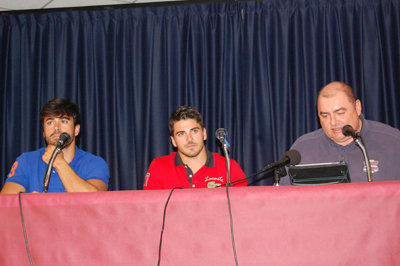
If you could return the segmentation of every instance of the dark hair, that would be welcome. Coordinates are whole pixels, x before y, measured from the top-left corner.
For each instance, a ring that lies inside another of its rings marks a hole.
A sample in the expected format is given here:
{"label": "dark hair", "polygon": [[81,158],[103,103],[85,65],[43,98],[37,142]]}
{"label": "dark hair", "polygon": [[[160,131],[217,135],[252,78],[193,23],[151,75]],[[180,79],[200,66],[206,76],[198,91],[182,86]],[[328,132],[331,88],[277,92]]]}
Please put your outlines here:
{"label": "dark hair", "polygon": [[46,104],[43,107],[40,112],[40,122],[43,128],[44,124],[44,117],[47,116],[59,116],[63,115],[72,116],[74,121],[74,125],[76,125],[80,124],[80,118],[79,109],[78,105],[72,102],[68,99],[61,98],[58,98],[51,100]]}
{"label": "dark hair", "polygon": [[204,122],[202,117],[198,110],[190,106],[180,106],[172,113],[169,119],[168,123],[170,135],[173,136],[173,129],[174,123],[180,121],[180,120],[193,119],[197,121],[200,125],[202,130],[204,127]]}

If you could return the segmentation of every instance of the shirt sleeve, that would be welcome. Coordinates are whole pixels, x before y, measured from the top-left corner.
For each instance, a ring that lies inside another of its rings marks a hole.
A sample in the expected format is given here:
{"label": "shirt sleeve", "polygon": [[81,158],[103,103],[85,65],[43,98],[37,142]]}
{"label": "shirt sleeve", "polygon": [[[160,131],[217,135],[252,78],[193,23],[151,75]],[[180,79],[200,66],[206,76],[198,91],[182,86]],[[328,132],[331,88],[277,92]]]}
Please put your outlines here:
{"label": "shirt sleeve", "polygon": [[7,177],[6,182],[11,182],[16,183],[22,186],[26,189],[28,189],[29,183],[28,177],[25,172],[24,168],[26,164],[26,161],[23,155],[20,155],[13,164]]}
{"label": "shirt sleeve", "polygon": [[157,162],[154,160],[153,160],[150,165],[146,173],[143,188],[143,190],[152,190],[157,189],[157,176],[159,176],[157,173],[157,169],[159,169],[158,165],[157,167]]}
{"label": "shirt sleeve", "polygon": [[86,169],[85,174],[84,176],[79,176],[83,179],[87,181],[88,180],[95,179],[103,181],[107,186],[108,188],[109,178],[110,178],[109,169],[107,164],[104,159],[98,156],[94,156],[86,165]]}

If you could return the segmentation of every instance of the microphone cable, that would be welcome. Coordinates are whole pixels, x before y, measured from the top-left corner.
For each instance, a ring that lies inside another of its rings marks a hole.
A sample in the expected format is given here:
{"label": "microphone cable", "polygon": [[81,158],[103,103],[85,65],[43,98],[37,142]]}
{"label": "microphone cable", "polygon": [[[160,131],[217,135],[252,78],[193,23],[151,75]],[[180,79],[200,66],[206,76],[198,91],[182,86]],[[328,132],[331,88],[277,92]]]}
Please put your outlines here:
{"label": "microphone cable", "polygon": [[236,249],[234,235],[233,225],[233,221],[231,207],[229,192],[229,186],[231,185],[227,185],[226,187],[226,191],[228,206],[230,222],[231,233],[231,237],[233,250],[235,262],[236,266],[238,266],[238,263]]}
{"label": "microphone cable", "polygon": [[229,191],[229,187],[230,187],[232,183],[230,181],[230,159],[228,155],[228,151],[226,146],[224,144],[224,150],[226,162],[227,170],[227,179],[226,192],[228,207],[230,223],[231,237],[232,246],[234,255],[235,265],[238,266],[237,254],[236,250],[234,234],[233,223],[233,218],[231,209],[231,205]]}
{"label": "microphone cable", "polygon": [[[233,186],[235,184],[240,182],[247,181],[251,178],[256,176],[260,174],[266,172],[264,171],[259,171],[257,172],[245,177],[246,178],[239,179],[229,183],[229,185],[229,186]],[[256,180],[251,183],[252,184],[265,178],[260,178]],[[227,186],[228,184],[220,184],[222,185],[218,187],[220,187]]]}
{"label": "microphone cable", "polygon": [[[163,221],[161,231],[159,245],[158,260],[157,265],[159,266],[161,261],[161,255],[162,245],[163,235],[165,227],[166,213],[167,207],[169,203],[171,196],[175,189],[185,189],[181,187],[175,187],[173,188],[172,188],[168,197],[166,203],[164,207],[163,217]],[[234,238],[233,223],[231,208],[229,193],[229,186],[226,186],[226,191],[227,195],[228,205],[230,220],[231,233],[234,256],[236,266],[238,266],[238,264],[236,250]]]}
{"label": "microphone cable", "polygon": [[[237,180],[231,183],[228,185],[232,185],[238,182],[241,182],[245,180],[248,181],[249,178],[254,177],[262,173],[275,169],[279,166],[295,165],[299,164],[301,161],[301,156],[300,154],[296,149],[289,150],[283,154],[283,158],[278,161],[268,165],[262,169],[242,179]],[[255,183],[263,179],[265,177],[254,180],[250,185]]]}
{"label": "microphone cable", "polygon": [[[237,183],[245,181],[249,181],[249,179],[267,171],[265,171],[258,173],[259,172],[250,175],[238,180],[232,181],[234,182],[229,183],[230,186],[232,186]],[[256,183],[264,179],[265,179],[265,177],[261,177],[254,180],[246,186],[251,186]],[[221,184],[221,188],[223,186],[227,186],[227,184]],[[268,170],[269,171],[273,169]]]}
{"label": "microphone cable", "polygon": [[19,202],[19,206],[21,221],[24,235],[25,243],[26,248],[30,264],[32,266],[33,264],[29,248],[28,240],[26,232],[25,224],[23,216],[23,213],[21,199],[21,194],[23,193],[25,193],[20,191],[18,196]]}
{"label": "microphone cable", "polygon": [[217,139],[221,142],[226,162],[227,170],[227,178],[226,191],[227,199],[229,214],[230,221],[231,237],[233,252],[234,253],[235,265],[238,266],[237,254],[236,250],[234,234],[233,223],[233,218],[231,209],[231,205],[229,193],[229,188],[232,184],[230,181],[230,159],[228,154],[228,149],[230,146],[229,142],[228,142],[226,137],[227,133],[226,129],[222,128],[218,128],[220,129],[217,129],[216,134]]}
{"label": "microphone cable", "polygon": [[267,178],[273,178],[273,174],[271,172],[268,177],[263,176],[256,179],[252,181],[250,181],[252,182],[247,185],[249,186],[254,186],[254,184],[258,183],[258,182]]}
{"label": "microphone cable", "polygon": [[173,188],[172,188],[169,195],[165,205],[164,208],[163,217],[163,221],[162,225],[160,238],[159,245],[158,260],[157,264],[158,266],[160,265],[161,255],[161,251],[163,235],[165,225],[166,213],[167,207],[170,199],[174,190],[177,189],[184,189],[181,187],[175,187]]}

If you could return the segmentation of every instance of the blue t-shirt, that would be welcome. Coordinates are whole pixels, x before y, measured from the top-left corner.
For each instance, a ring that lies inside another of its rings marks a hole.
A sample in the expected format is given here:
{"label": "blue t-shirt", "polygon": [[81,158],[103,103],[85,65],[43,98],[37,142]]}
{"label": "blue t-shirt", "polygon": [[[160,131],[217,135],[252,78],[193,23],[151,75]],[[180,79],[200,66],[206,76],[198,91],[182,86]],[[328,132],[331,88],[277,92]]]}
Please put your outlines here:
{"label": "blue t-shirt", "polygon": [[[7,182],[13,182],[22,185],[28,193],[34,191],[43,192],[43,181],[47,165],[42,159],[42,157],[45,152],[45,148],[42,148],[35,151],[24,153],[18,157],[16,161],[13,165],[6,181]],[[100,157],[84,151],[76,147],[76,152],[74,158],[68,165],[75,171],[75,173],[84,180],[97,179],[102,181],[108,185],[110,175],[108,167],[105,161]],[[56,170],[53,167],[47,192],[66,192],[66,191],[62,183]]]}

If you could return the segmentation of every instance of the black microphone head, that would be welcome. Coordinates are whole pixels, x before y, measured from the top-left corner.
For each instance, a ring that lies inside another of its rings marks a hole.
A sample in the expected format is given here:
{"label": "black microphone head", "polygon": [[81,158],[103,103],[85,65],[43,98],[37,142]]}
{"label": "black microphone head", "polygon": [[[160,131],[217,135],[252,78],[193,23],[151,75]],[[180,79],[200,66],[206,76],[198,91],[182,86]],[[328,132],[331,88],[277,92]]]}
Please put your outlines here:
{"label": "black microphone head", "polygon": [[354,130],[351,125],[345,125],[342,130],[343,135],[346,136],[352,136],[352,133],[350,132],[354,132]]}
{"label": "black microphone head", "polygon": [[356,131],[351,125],[345,125],[342,130],[343,135],[346,136],[351,136],[355,139],[361,138],[361,133]]}
{"label": "black microphone head", "polygon": [[227,137],[227,132],[225,128],[221,128],[217,129],[215,134],[217,139],[222,143],[224,142],[226,135]]}
{"label": "black microphone head", "polygon": [[217,129],[215,134],[218,139],[221,135],[223,136],[225,135],[226,136],[227,134],[227,130],[224,128],[221,128]]}
{"label": "black microphone head", "polygon": [[293,149],[288,151],[283,155],[284,159],[285,157],[289,159],[289,165],[296,165],[300,163],[301,161],[301,156],[299,152],[297,150]]}
{"label": "black microphone head", "polygon": [[58,139],[56,147],[63,149],[65,147],[69,144],[71,140],[71,136],[68,133],[64,132],[62,134],[61,132],[59,139]]}

